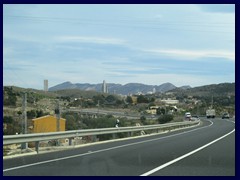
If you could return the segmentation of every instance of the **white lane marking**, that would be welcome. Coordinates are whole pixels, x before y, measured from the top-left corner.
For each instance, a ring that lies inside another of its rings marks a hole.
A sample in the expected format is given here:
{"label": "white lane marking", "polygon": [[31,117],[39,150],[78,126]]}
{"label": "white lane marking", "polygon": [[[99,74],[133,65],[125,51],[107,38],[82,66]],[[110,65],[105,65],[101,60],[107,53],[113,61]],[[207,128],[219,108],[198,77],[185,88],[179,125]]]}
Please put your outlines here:
{"label": "white lane marking", "polygon": [[153,139],[143,141],[139,142],[131,143],[114,147],[104,149],[95,151],[93,151],[81,154],[69,156],[67,157],[58,158],[50,160],[34,163],[20,166],[6,169],[3,170],[3,172],[19,169],[37,165],[49,163],[57,161],[69,159],[77,157],[79,157],[91,154],[95,154],[95,153],[107,151],[120,148],[134,145],[139,144],[141,144],[147,142],[155,141],[172,137],[184,134],[195,131],[201,129],[209,127],[213,125],[213,122],[209,120],[211,123],[210,125],[194,129],[189,131],[185,131],[180,133],[167,136]]}
{"label": "white lane marking", "polygon": [[232,131],[228,133],[223,136],[219,137],[221,138],[216,139],[213,141],[197,149],[177,158],[162,165],[147,172],[139,176],[147,176],[152,174],[170,165],[187,157],[207,147],[220,140],[233,133],[234,131],[235,133],[235,129],[233,130]]}

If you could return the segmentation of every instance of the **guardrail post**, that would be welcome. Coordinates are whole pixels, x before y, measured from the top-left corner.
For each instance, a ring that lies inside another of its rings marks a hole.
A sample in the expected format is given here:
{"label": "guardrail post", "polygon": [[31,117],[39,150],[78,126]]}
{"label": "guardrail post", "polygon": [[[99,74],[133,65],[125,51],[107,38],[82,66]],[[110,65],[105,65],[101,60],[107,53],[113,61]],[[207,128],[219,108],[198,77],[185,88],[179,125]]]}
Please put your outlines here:
{"label": "guardrail post", "polygon": [[35,143],[35,149],[38,155],[39,151],[39,143],[41,142],[37,141]]}
{"label": "guardrail post", "polygon": [[114,139],[116,139],[116,134],[114,132],[112,135],[113,140]]}
{"label": "guardrail post", "polygon": [[133,132],[128,132],[128,137],[132,137],[133,136]]}
{"label": "guardrail post", "polygon": [[97,136],[95,135],[92,136],[92,141],[95,142],[97,141]]}
{"label": "guardrail post", "polygon": [[72,146],[72,138],[69,138],[69,146]]}
{"label": "guardrail post", "polygon": [[27,149],[28,147],[28,143],[22,143],[21,145],[21,149]]}

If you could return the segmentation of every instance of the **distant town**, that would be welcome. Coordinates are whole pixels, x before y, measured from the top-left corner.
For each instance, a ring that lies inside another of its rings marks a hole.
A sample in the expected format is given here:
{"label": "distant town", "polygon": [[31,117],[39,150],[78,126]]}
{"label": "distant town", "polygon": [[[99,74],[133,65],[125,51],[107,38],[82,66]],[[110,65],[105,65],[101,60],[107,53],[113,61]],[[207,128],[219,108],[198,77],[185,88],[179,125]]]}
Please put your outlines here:
{"label": "distant town", "polygon": [[[152,87],[152,91],[145,89],[146,94],[138,90],[142,89],[138,83],[138,89],[133,90],[137,93],[129,93],[126,95],[116,93],[117,90],[110,92],[110,85],[104,80],[100,87],[98,84],[97,88],[101,87],[100,93],[93,90],[82,90],[78,88],[70,88],[65,86],[65,89],[61,88],[55,90],[52,88],[48,89],[48,80],[44,80],[43,90],[26,89],[13,86],[4,86],[4,99],[3,116],[4,134],[18,134],[25,133],[23,119],[27,120],[27,131],[32,133],[41,132],[58,131],[56,123],[50,123],[51,119],[55,122],[58,112],[62,121],[60,129],[64,131],[78,129],[106,127],[113,127],[117,118],[121,120],[121,126],[133,126],[139,123],[143,125],[165,123],[164,117],[168,119],[166,122],[175,121],[183,121],[185,112],[191,112],[192,115],[202,116],[206,116],[206,110],[210,108],[216,109],[216,116],[221,117],[223,113],[228,112],[231,116],[235,116],[235,83],[225,83],[213,85],[209,85],[193,88],[173,88],[174,85],[169,86],[170,83],[166,83],[171,89],[159,92],[156,87]],[[26,95],[26,103],[24,103],[24,95]],[[42,124],[39,123],[42,117]],[[94,121],[99,123],[92,123]],[[103,124],[99,122],[104,121]],[[130,87],[129,83],[127,86]]]}

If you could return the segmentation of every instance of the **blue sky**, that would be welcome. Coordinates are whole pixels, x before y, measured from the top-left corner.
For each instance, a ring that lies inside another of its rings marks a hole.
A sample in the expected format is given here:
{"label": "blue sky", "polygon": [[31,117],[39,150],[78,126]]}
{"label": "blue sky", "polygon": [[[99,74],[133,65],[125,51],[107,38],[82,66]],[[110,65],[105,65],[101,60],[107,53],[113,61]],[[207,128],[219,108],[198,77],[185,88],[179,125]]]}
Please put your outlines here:
{"label": "blue sky", "polygon": [[168,81],[177,86],[189,85],[193,87],[226,82],[235,82],[235,5],[213,4],[202,5],[192,4],[181,4],[175,5],[171,4],[115,5],[93,5],[89,4],[61,5],[53,4],[39,5],[21,4],[23,5],[5,4],[3,8],[3,85],[13,85],[26,88],[43,89],[43,80],[48,79],[50,87],[68,81],[75,83],[100,83],[104,80],[108,83],[142,83],[150,85],[159,85]]}

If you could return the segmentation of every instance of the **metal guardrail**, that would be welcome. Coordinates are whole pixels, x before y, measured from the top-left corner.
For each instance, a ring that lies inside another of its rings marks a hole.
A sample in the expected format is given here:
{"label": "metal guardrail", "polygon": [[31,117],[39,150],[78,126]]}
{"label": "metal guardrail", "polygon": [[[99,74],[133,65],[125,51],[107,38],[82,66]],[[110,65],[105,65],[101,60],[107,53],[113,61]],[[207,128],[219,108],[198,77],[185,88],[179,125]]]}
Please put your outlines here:
{"label": "metal guardrail", "polygon": [[201,121],[188,121],[184,122],[170,123],[164,124],[152,125],[142,126],[122,127],[107,128],[93,129],[86,129],[80,130],[64,131],[60,132],[42,133],[28,134],[12,135],[7,135],[3,136],[3,145],[18,144],[31,142],[35,142],[36,144],[36,150],[38,153],[38,148],[39,142],[43,141],[47,141],[54,140],[70,138],[88,136],[98,135],[109,134],[113,134],[125,132],[132,132],[150,130],[160,130],[166,128],[178,128],[186,126],[190,126],[198,124]]}

